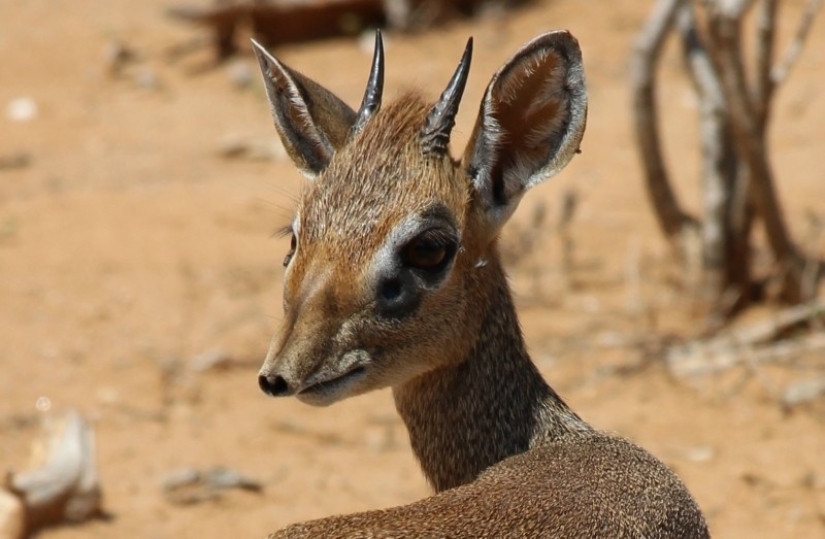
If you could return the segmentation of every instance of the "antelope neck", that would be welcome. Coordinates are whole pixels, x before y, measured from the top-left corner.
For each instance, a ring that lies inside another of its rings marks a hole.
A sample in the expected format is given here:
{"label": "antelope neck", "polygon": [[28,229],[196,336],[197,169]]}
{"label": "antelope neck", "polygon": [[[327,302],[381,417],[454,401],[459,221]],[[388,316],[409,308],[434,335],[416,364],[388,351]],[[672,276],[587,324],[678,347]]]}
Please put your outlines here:
{"label": "antelope neck", "polygon": [[524,452],[532,446],[575,431],[591,430],[561,399],[543,379],[527,353],[506,279],[498,260],[492,260],[483,270],[493,272],[480,281],[489,283],[481,293],[485,303],[476,310],[484,316],[470,352],[463,360],[429,372],[393,389],[396,406],[408,429],[412,448],[426,476],[437,492],[471,482],[486,468],[508,457]]}

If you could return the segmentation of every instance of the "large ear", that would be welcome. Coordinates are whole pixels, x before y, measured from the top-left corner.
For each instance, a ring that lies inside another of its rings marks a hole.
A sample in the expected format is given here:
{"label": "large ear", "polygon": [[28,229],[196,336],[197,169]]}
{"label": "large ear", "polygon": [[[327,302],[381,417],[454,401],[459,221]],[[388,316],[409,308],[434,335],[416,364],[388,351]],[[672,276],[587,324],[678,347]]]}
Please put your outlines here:
{"label": "large ear", "polygon": [[275,124],[286,150],[298,168],[305,174],[311,177],[318,175],[328,164],[334,152],[345,144],[357,115],[351,108],[329,91],[310,79],[286,66],[271,55],[259,44],[253,40],[254,49],[262,70],[267,94]]}
{"label": "large ear", "polygon": [[566,31],[555,31],[540,36],[526,45],[494,75],[485,92],[477,121],[464,156],[463,164],[473,184],[480,208],[489,224],[491,233],[496,233],[512,213],[526,190],[559,172],[579,149],[586,122],[587,100],[581,54],[578,42]]}

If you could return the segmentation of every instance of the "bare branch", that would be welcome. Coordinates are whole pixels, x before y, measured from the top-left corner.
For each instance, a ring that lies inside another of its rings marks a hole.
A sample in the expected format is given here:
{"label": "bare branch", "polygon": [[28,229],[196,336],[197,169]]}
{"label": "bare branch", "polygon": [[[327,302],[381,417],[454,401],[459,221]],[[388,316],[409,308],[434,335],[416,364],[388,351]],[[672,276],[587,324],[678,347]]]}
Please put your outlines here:
{"label": "bare branch", "polygon": [[721,83],[714,68],[706,46],[701,40],[697,29],[694,11],[691,5],[685,4],[680,10],[677,23],[681,36],[686,65],[693,83],[703,102],[707,100],[716,115],[725,116],[725,101]]}
{"label": "bare branch", "polygon": [[774,66],[770,73],[770,77],[773,85],[777,86],[783,83],[801,54],[806,39],[809,33],[816,15],[823,5],[823,0],[810,0],[803,15],[794,37],[784,54],[780,62]]}
{"label": "bare branch", "polygon": [[711,374],[724,371],[747,362],[756,365],[773,362],[788,361],[807,353],[821,353],[825,348],[825,333],[815,333],[792,340],[784,340],[769,344],[756,346],[739,344],[734,341],[723,343],[713,342],[719,345],[718,349],[710,343],[696,343],[667,352],[668,370],[676,377],[690,377]]}
{"label": "bare branch", "polygon": [[783,297],[788,301],[795,302],[801,300],[801,282],[802,260],[791,240],[779,204],[765,144],[764,133],[760,128],[747,87],[742,57],[740,38],[741,20],[728,17],[717,13],[710,16],[709,26],[716,66],[721,76],[737,152],[751,179],[750,196],[759,215],[764,220],[768,241],[776,259],[784,271]]}
{"label": "bare branch", "polygon": [[717,14],[734,19],[740,20],[744,15],[752,6],[756,0],[716,0],[715,2],[711,2]]}
{"label": "bare branch", "polygon": [[760,8],[757,19],[756,60],[753,96],[758,125],[762,131],[767,123],[774,86],[770,73],[773,63],[773,57],[775,45],[775,35],[777,4],[777,0],[761,0]]}
{"label": "bare branch", "polygon": [[670,348],[666,354],[669,370],[676,376],[692,376],[722,371],[742,363],[748,358],[757,363],[787,359],[804,352],[825,350],[825,333],[816,332],[791,340],[777,340],[778,337],[790,329],[822,318],[825,313],[825,302],[820,301],[790,307],[752,325],[710,339],[690,342]]}
{"label": "bare branch", "polygon": [[720,76],[713,63],[706,39],[699,31],[694,3],[683,5],[678,22],[682,39],[686,68],[692,80],[699,99],[700,133],[702,148],[703,216],[701,223],[704,276],[703,288],[707,298],[715,298],[716,302],[711,318],[725,320],[751,300],[748,288],[751,282],[750,259],[750,233],[753,221],[748,187],[750,183],[748,170],[739,164],[734,146],[728,111]]}
{"label": "bare branch", "polygon": [[699,101],[700,127],[703,163],[702,168],[704,215],[701,225],[702,233],[702,256],[705,273],[704,290],[709,298],[719,298],[727,284],[725,279],[728,201],[732,198],[733,185],[736,174],[735,156],[731,143],[725,101],[721,83],[714,69],[706,47],[702,41],[697,30],[694,9],[690,3],[681,7],[677,23],[681,36],[686,67],[695,87]]}
{"label": "bare branch", "polygon": [[659,0],[655,6],[652,15],[637,36],[634,46],[631,64],[635,129],[645,174],[648,193],[651,199],[659,226],[674,246],[684,226],[695,221],[683,212],[670,185],[661,149],[655,93],[655,81],[654,72],[665,38],[673,26],[677,12],[686,0]]}
{"label": "bare branch", "polygon": [[686,0],[658,0],[650,17],[643,27],[641,32],[637,36],[634,46],[634,51],[640,53],[643,51],[655,61],[655,57],[661,48],[666,37],[674,22],[677,13]]}

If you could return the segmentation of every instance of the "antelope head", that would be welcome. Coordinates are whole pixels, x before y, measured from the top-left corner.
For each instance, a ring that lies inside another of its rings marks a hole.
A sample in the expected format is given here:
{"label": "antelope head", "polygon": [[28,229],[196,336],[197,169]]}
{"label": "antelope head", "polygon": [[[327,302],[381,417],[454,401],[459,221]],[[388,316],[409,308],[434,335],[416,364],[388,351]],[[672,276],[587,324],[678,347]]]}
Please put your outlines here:
{"label": "antelope head", "polygon": [[549,32],[528,43],[495,73],[486,89],[471,138],[461,160],[451,157],[448,144],[470,68],[473,40],[469,41],[452,79],[434,104],[411,92],[382,107],[384,56],[381,36],[378,32],[369,80],[359,111],[354,111],[328,90],[274,58],[255,42],[276,129],[296,166],[309,178],[301,192],[290,229],[291,247],[285,258],[284,319],[280,334],[274,338],[258,379],[261,389],[271,396],[294,396],[309,404],[324,405],[375,389],[400,385],[430,370],[456,364],[468,355],[486,308],[485,284],[491,277],[488,261],[497,264],[496,241],[501,228],[515,209],[526,190],[559,172],[577,151],[586,123],[586,92],[579,45],[568,32]]}

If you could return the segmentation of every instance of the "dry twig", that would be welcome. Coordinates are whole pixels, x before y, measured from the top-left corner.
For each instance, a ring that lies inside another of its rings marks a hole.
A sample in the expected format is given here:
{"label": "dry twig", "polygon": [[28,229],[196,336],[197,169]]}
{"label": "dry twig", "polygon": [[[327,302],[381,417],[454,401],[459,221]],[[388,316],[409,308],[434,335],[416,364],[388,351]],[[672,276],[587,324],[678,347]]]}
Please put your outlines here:
{"label": "dry twig", "polygon": [[800,56],[816,15],[824,3],[823,0],[810,0],[804,12],[798,28],[795,35],[782,58],[771,70],[770,75],[771,80],[774,86],[778,85],[785,81],[793,66]]}
{"label": "dry twig", "polygon": [[[814,16],[825,0],[810,0],[793,42],[782,63],[774,66],[779,0],[656,0],[651,16],[637,36],[631,60],[636,138],[642,160],[647,190],[660,228],[682,263],[690,254],[687,238],[702,230],[701,271],[702,297],[715,305],[717,318],[727,319],[760,293],[764,287],[752,277],[751,234],[754,220],[759,217],[765,224],[766,236],[781,278],[780,297],[787,302],[797,303],[811,299],[810,275],[821,266],[807,261],[791,237],[777,197],[766,134],[775,90],[783,69],[794,62],[811,27]],[[692,78],[699,101],[703,167],[704,218],[699,229],[696,221],[680,209],[662,154],[655,95],[655,69],[663,45],[675,22],[682,36],[686,68]],[[746,15],[758,5],[754,61],[746,61],[742,44]],[[698,5],[704,8],[701,19],[694,15]],[[724,306],[723,298],[737,298]]]}
{"label": "dry twig", "polygon": [[792,241],[780,208],[765,143],[765,127],[753,101],[753,97],[748,87],[741,45],[741,18],[745,10],[752,4],[754,0],[741,0],[724,3],[720,0],[709,12],[709,33],[715,64],[721,79],[737,154],[750,179],[749,194],[759,215],[765,224],[766,236],[775,257],[782,268],[784,277],[783,298],[793,303],[801,301],[801,276],[803,261]]}
{"label": "dry twig", "polygon": [[641,154],[647,188],[659,226],[671,243],[676,252],[680,251],[678,241],[684,227],[696,223],[680,207],[670,184],[661,149],[658,119],[658,110],[655,99],[655,68],[665,39],[673,25],[677,14],[686,0],[659,0],[655,6],[653,13],[637,36],[634,44],[631,62],[634,120],[637,143]]}
{"label": "dry twig", "polygon": [[666,352],[666,359],[670,372],[679,377],[688,377],[719,372],[748,362],[752,365],[768,362],[786,360],[807,352],[825,349],[825,333],[817,332],[795,339],[776,340],[784,333],[799,325],[825,316],[825,302],[821,301],[795,306],[784,310],[769,319],[736,331],[707,340],[691,342],[673,347]]}

